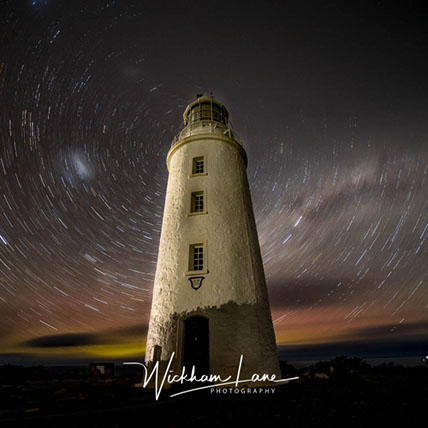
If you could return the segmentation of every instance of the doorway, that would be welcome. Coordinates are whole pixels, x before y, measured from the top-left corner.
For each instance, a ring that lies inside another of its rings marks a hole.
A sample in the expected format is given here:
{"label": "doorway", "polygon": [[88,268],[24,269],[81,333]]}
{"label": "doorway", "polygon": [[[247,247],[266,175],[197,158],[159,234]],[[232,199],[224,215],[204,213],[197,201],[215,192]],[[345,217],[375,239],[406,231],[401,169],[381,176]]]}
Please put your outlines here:
{"label": "doorway", "polygon": [[209,319],[201,316],[193,316],[188,318],[184,322],[184,343],[183,364],[186,368],[186,373],[190,374],[194,365],[195,367],[195,373],[197,377],[199,377],[204,374],[209,375],[210,364],[209,361]]}

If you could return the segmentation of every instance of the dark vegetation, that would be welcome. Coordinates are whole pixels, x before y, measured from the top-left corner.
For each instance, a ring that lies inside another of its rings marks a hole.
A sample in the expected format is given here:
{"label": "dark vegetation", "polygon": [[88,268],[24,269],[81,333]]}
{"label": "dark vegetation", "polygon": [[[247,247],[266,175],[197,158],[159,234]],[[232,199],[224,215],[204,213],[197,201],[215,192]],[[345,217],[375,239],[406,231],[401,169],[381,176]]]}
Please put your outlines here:
{"label": "dark vegetation", "polygon": [[149,423],[160,427],[227,426],[232,423],[251,426],[318,427],[420,426],[425,425],[428,405],[428,366],[406,367],[389,364],[371,367],[363,360],[356,358],[338,357],[330,361],[324,361],[302,369],[297,369],[285,362],[281,362],[283,377],[300,376],[299,380],[277,387],[274,393],[235,393],[219,394],[207,390],[170,398],[175,389],[163,390],[159,400],[155,400],[153,390],[134,388],[134,384],[141,380],[138,371],[122,373],[113,378],[90,377],[84,368],[73,368],[27,367],[8,365],[0,366],[0,426],[63,427],[121,427],[136,423],[141,427]]}

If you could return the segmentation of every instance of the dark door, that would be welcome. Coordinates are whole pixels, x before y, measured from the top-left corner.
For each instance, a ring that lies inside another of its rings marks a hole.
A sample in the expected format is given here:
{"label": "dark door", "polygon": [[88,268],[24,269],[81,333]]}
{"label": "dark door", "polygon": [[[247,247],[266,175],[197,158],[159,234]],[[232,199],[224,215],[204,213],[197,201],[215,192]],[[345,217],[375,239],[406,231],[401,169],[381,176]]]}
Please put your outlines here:
{"label": "dark door", "polygon": [[199,316],[194,316],[186,319],[184,322],[184,354],[183,363],[186,368],[186,373],[190,374],[193,366],[195,366],[195,374],[199,377],[204,374],[209,375],[209,321],[207,318]]}

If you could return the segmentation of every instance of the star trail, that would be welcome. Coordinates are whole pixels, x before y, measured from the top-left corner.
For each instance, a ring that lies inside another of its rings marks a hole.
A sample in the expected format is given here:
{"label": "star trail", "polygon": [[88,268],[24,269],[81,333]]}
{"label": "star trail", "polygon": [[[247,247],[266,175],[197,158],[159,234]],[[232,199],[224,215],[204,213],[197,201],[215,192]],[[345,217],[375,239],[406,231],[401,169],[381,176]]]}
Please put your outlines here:
{"label": "star trail", "polygon": [[329,344],[374,343],[392,345],[396,356],[410,347],[416,356],[428,351],[428,120],[428,81],[426,13],[418,3],[394,8],[386,2],[317,3],[258,2],[251,6],[218,2],[209,7],[194,3],[177,4],[128,1],[7,1],[1,6],[0,99],[0,327],[2,361],[69,361],[94,357],[117,358],[143,355],[167,182],[166,155],[174,136],[181,130],[183,109],[201,92],[210,92],[229,109],[233,127],[242,140],[249,158],[248,173],[277,341],[280,349]]}

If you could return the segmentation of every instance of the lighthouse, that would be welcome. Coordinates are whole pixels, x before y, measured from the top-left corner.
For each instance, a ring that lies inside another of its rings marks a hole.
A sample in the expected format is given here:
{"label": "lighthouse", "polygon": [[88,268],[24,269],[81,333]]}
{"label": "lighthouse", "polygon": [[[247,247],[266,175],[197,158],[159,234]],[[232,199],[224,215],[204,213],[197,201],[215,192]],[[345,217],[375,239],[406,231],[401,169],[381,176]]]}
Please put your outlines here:
{"label": "lighthouse", "polygon": [[174,139],[166,158],[169,175],[163,217],[146,349],[145,362],[148,368],[158,362],[160,372],[180,373],[184,367],[190,371],[193,366],[196,374],[215,374],[223,377],[235,376],[242,356],[241,379],[248,379],[254,373],[281,376],[262,260],[246,171],[247,156],[241,141],[229,126],[229,114],[225,106],[210,96],[201,95],[183,111],[184,127]]}

